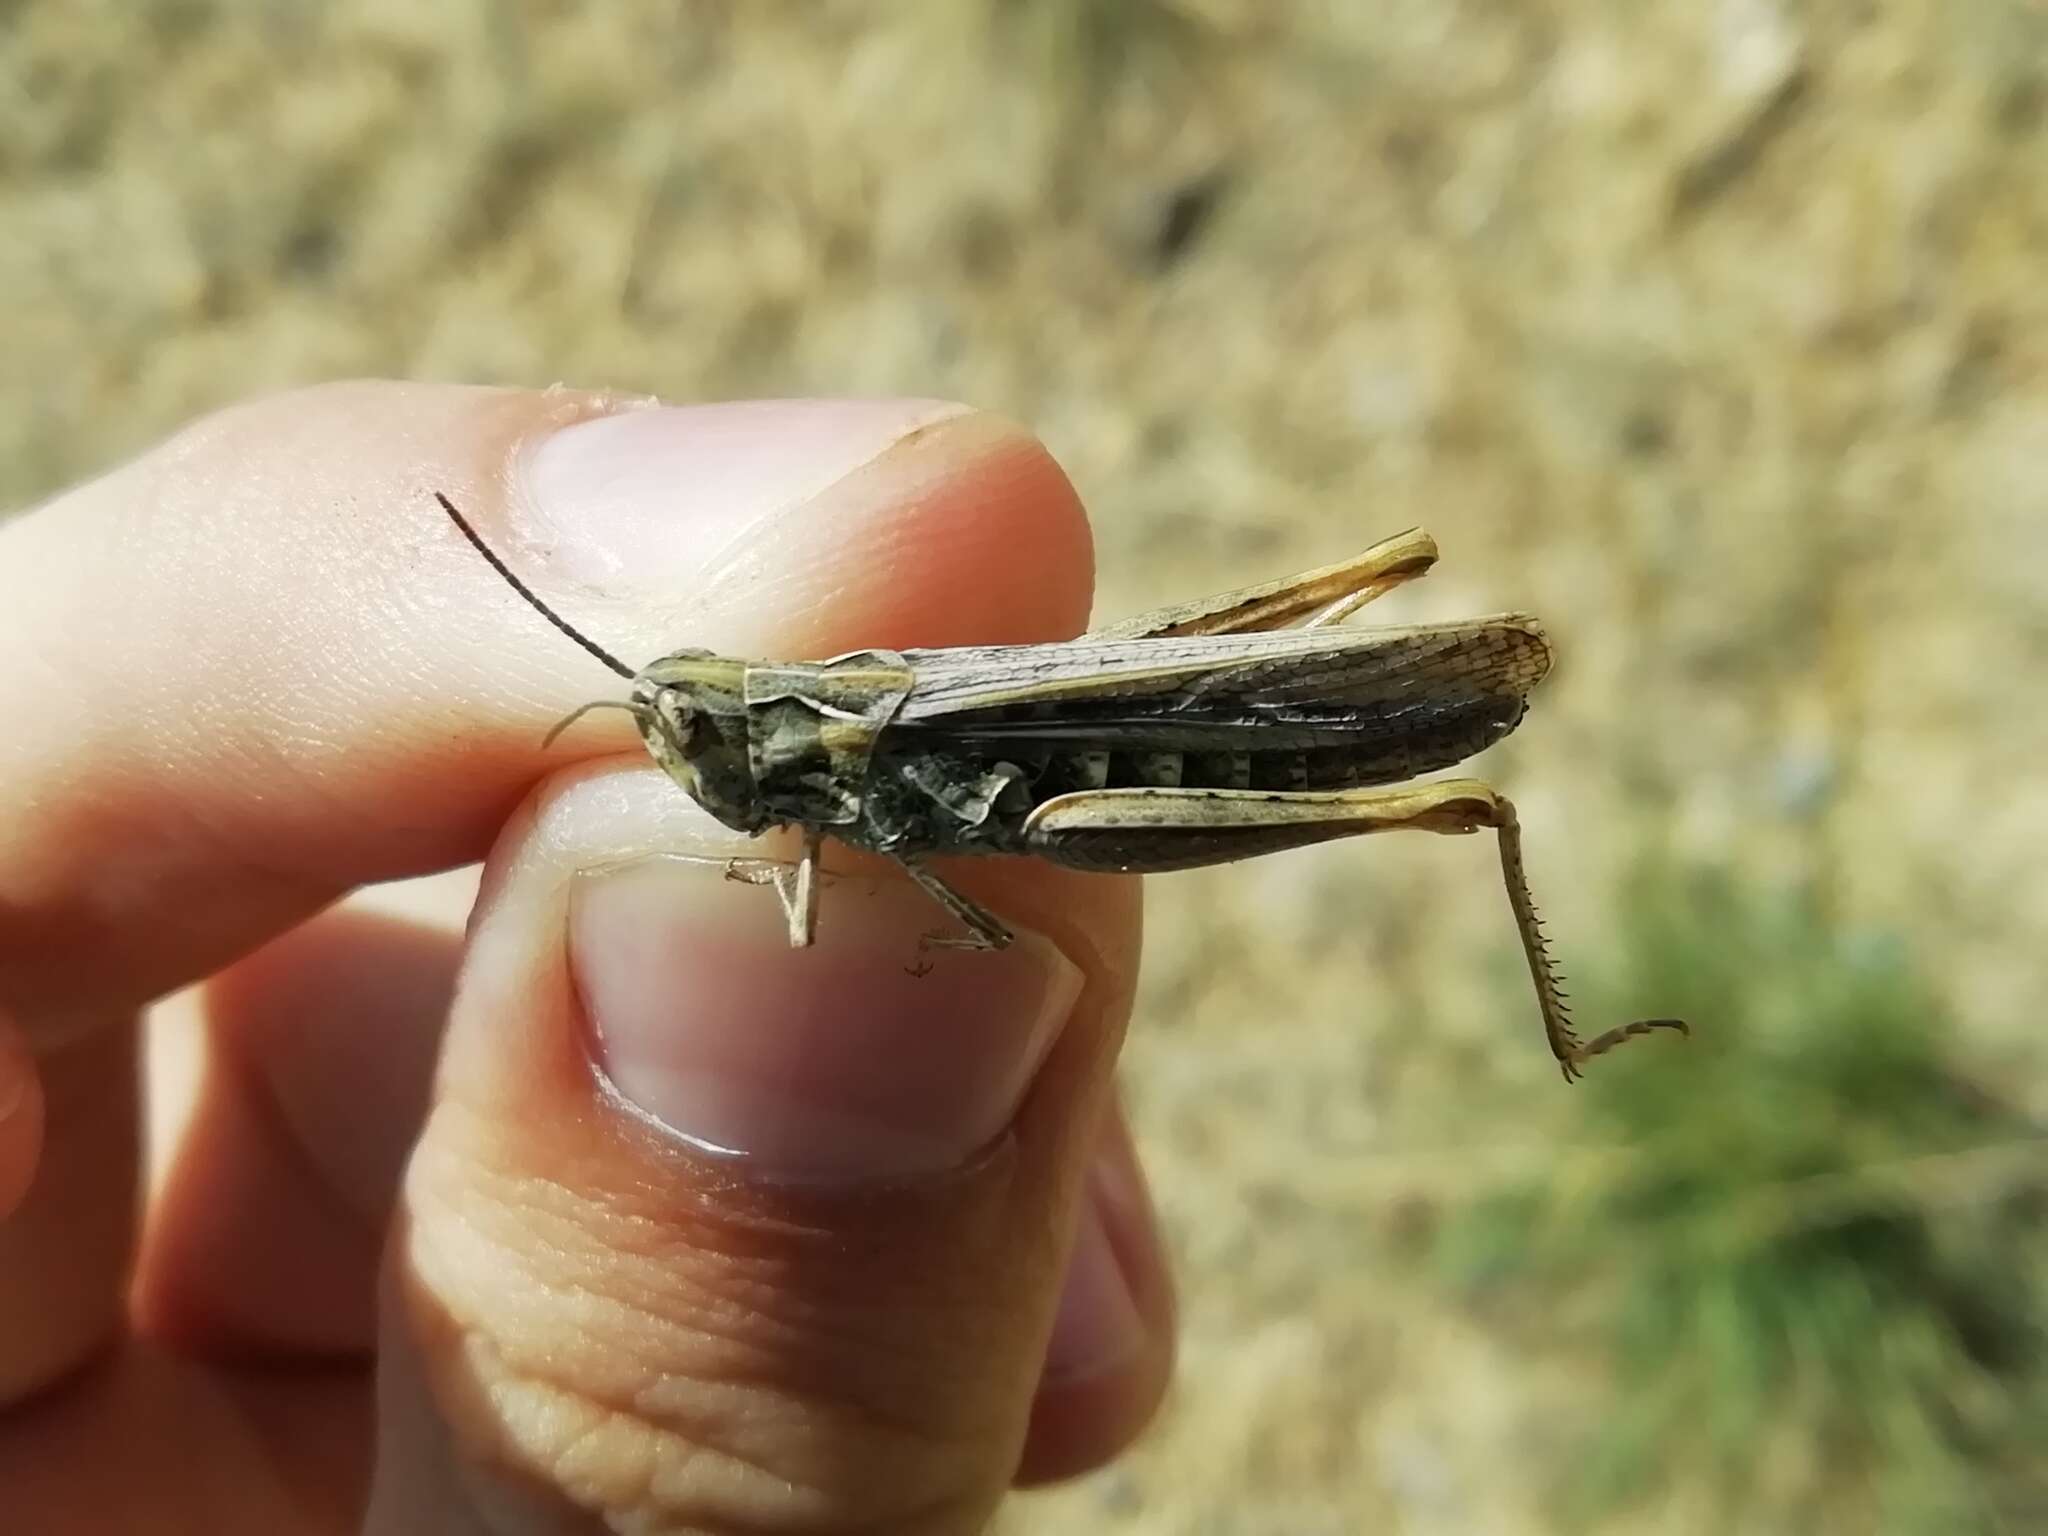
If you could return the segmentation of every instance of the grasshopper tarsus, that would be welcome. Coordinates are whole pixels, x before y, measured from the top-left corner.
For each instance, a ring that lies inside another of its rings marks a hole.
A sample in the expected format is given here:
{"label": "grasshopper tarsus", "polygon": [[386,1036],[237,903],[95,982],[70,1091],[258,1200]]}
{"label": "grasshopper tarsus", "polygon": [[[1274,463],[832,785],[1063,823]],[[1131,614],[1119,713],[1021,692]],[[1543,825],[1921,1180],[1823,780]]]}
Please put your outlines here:
{"label": "grasshopper tarsus", "polygon": [[1567,1082],[1575,1081],[1582,1073],[1583,1063],[1608,1051],[1630,1039],[1655,1032],[1666,1031],[1689,1037],[1692,1031],[1685,1021],[1674,1018],[1658,1018],[1633,1021],[1611,1029],[1574,1049],[1569,1057],[1561,1059],[1560,1064]]}

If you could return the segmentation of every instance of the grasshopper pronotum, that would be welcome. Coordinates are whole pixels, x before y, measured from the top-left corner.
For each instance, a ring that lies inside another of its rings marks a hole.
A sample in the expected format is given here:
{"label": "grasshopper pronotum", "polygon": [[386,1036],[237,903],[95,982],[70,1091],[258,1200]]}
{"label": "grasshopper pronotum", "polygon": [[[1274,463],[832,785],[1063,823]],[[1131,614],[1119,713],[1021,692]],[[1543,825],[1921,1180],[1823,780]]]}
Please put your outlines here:
{"label": "grasshopper pronotum", "polygon": [[599,701],[574,712],[549,737],[592,708],[630,711],[655,762],[722,824],[752,835],[781,824],[800,828],[803,848],[795,867],[739,860],[734,875],[778,889],[794,947],[810,943],[817,917],[819,849],[825,836],[894,858],[967,932],[926,942],[966,949],[1002,948],[1014,937],[996,916],[949,885],[924,862],[929,855],[1028,854],[1076,869],[1148,873],[1212,865],[1344,837],[1403,828],[1450,834],[1495,830],[1506,888],[1550,1047],[1569,1082],[1591,1058],[1640,1033],[1688,1029],[1679,1019],[1638,1020],[1579,1041],[1525,881],[1517,816],[1508,799],[1474,778],[1379,789],[1459,762],[1511,732],[1551,662],[1541,625],[1524,614],[1389,628],[1341,627],[1340,620],[1434,564],[1438,548],[1421,529],[1399,534],[1342,563],[1135,617],[1064,643],[856,652],[820,662],[774,663],[682,649],[634,671],[561,618],[503,563],[444,495],[435,495],[458,528],[522,599],[632,686],[630,699]]}

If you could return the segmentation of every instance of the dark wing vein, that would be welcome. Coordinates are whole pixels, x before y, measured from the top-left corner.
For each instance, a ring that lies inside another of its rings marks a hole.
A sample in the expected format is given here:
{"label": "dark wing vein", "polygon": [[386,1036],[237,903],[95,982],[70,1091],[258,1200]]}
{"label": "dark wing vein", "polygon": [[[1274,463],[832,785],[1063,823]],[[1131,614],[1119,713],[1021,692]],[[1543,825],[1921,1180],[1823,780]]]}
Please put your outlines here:
{"label": "dark wing vein", "polygon": [[890,729],[910,736],[945,735],[964,741],[1141,750],[1231,751],[1367,745],[1462,722],[1490,740],[1506,733],[1520,717],[1523,697],[1549,668],[1549,649],[1535,620],[1514,615],[1447,624],[1376,630],[1354,628],[904,653],[917,682]]}

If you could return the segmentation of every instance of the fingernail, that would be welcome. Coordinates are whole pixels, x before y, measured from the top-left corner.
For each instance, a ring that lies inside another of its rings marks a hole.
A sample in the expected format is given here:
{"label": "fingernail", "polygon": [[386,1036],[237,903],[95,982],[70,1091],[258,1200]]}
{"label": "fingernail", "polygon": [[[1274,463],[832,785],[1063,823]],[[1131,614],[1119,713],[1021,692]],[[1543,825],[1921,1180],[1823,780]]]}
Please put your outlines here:
{"label": "fingernail", "polygon": [[525,456],[524,472],[529,502],[552,536],[552,559],[566,576],[615,588],[622,577],[645,583],[650,590],[674,591],[676,579],[700,574],[726,542],[740,539],[781,512],[803,505],[913,432],[967,410],[960,405],[926,399],[761,401],[632,410],[571,425],[539,441]]}
{"label": "fingernail", "polygon": [[1006,1129],[1079,994],[1081,974],[1050,942],[1029,934],[997,953],[933,953],[922,966],[916,940],[944,919],[926,896],[904,880],[845,878],[826,885],[816,944],[791,950],[781,905],[772,891],[727,881],[720,863],[656,857],[617,870],[580,876],[570,904],[570,953],[599,1068],[627,1101],[705,1153],[733,1157],[761,1178],[851,1182],[929,1173],[960,1166]]}
{"label": "fingernail", "polygon": [[1100,1201],[1091,1195],[1084,1205],[1075,1247],[1069,1262],[1041,1377],[1046,1386],[1063,1387],[1109,1373],[1127,1364],[1141,1352],[1145,1341],[1143,1321],[1110,1233],[1107,1215]]}

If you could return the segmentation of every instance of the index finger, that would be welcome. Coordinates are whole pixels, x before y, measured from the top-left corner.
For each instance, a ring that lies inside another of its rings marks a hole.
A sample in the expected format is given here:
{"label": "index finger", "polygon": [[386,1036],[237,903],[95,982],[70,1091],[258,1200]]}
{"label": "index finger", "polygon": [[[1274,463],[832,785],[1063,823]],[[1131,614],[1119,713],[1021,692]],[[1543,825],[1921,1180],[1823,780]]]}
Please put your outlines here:
{"label": "index finger", "polygon": [[[618,682],[521,604],[448,523],[431,496],[444,491],[551,604],[613,651],[636,662],[687,643],[745,654],[820,655],[861,645],[992,643],[1071,634],[1084,620],[1091,574],[1088,533],[1071,489],[1043,449],[1010,424],[932,401],[782,402],[666,410],[583,393],[351,383],[272,398],[210,417],[145,457],[0,530],[0,655],[0,802],[0,1004],[36,1034],[133,1007],[217,968],[359,885],[475,861],[526,788],[551,765],[632,738],[598,719],[543,752],[544,729],[570,705],[617,693]],[[829,593],[830,620],[809,616]]]}

